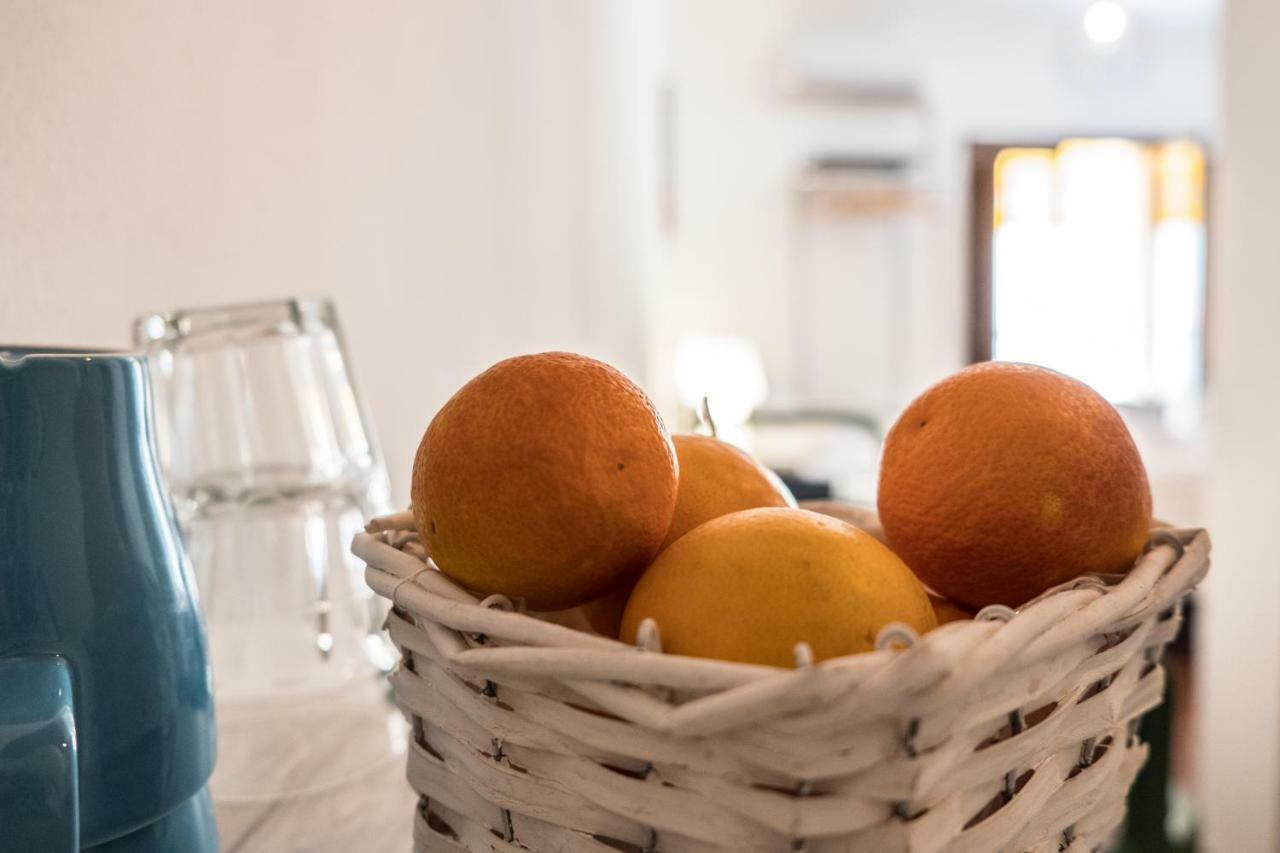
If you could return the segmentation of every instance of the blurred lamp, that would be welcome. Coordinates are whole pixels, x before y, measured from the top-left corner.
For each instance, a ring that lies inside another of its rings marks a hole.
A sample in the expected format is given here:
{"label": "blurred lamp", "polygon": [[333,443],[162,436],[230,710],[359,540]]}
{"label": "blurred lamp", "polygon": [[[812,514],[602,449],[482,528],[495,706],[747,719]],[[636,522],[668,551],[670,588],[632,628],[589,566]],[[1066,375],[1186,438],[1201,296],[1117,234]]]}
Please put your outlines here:
{"label": "blurred lamp", "polygon": [[1093,43],[1100,46],[1114,45],[1124,37],[1128,29],[1129,17],[1124,7],[1116,0],[1092,0],[1085,9],[1082,22],[1085,35]]}
{"label": "blurred lamp", "polygon": [[744,427],[757,407],[766,400],[768,388],[763,364],[758,348],[745,338],[689,336],[677,344],[675,367],[677,392],[681,403],[692,410],[698,411],[705,397],[708,401],[712,416],[722,437],[735,442],[740,440]]}

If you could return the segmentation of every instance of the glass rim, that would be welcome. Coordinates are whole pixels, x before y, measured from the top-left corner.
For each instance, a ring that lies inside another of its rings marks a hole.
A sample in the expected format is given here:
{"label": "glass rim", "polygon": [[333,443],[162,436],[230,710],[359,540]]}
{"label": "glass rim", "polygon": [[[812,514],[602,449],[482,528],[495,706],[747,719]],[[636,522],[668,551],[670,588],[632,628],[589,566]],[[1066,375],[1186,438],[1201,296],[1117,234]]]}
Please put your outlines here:
{"label": "glass rim", "polygon": [[290,321],[300,326],[314,321],[336,326],[334,303],[329,297],[289,297],[281,299],[263,300],[175,309],[141,315],[134,319],[134,341],[137,346],[144,347],[161,342],[186,339],[230,331],[273,330]]}

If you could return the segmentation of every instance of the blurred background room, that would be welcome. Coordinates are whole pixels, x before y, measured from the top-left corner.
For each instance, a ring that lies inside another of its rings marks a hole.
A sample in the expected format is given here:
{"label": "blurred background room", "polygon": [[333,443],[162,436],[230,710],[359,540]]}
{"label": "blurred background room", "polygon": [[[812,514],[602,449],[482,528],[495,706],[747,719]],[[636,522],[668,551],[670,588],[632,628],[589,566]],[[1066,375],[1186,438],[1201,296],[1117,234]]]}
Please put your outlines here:
{"label": "blurred background room", "polygon": [[1121,409],[1145,457],[1159,518],[1213,531],[1216,569],[1198,595],[1175,668],[1167,767],[1146,792],[1145,834],[1126,850],[1280,851],[1280,590],[1269,531],[1279,492],[1280,239],[1273,234],[1280,183],[1274,152],[1280,125],[1280,7],[1271,0],[492,0],[481,2],[226,2],[0,0],[0,341],[129,348],[136,319],[155,312],[302,297],[330,298],[342,322],[349,367],[381,444],[393,505],[407,505],[412,454],[431,415],[468,378],[505,355],[548,349],[578,350],[615,363],[649,390],[674,429],[707,419],[784,474],[798,495],[873,504],[880,442],[899,409],[930,383],[970,362],[994,358],[1042,363],[1087,381]]}

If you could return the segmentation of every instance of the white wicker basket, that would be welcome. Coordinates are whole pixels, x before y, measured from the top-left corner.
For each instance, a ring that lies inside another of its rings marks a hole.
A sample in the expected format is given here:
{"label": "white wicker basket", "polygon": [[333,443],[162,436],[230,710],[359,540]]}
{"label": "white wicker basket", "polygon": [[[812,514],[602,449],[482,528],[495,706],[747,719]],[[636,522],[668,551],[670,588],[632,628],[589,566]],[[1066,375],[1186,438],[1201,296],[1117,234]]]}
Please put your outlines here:
{"label": "white wicker basket", "polygon": [[1156,532],[1147,552],[1124,579],[1084,579],[1046,594],[1016,613],[992,607],[977,621],[947,624],[910,645],[811,664],[800,645],[796,670],[788,670],[661,654],[514,611],[501,595],[480,601],[429,566],[408,513],[374,521],[353,543],[371,588],[394,603],[388,627],[404,658],[392,678],[398,701],[414,722],[407,780],[422,795],[414,824],[417,851],[570,851],[574,853],[747,851],[1012,852],[1098,851],[1124,816],[1126,793],[1148,752],[1136,735],[1137,721],[1163,698],[1162,648],[1174,638],[1181,621],[1180,601],[1207,572],[1209,540],[1202,530]]}

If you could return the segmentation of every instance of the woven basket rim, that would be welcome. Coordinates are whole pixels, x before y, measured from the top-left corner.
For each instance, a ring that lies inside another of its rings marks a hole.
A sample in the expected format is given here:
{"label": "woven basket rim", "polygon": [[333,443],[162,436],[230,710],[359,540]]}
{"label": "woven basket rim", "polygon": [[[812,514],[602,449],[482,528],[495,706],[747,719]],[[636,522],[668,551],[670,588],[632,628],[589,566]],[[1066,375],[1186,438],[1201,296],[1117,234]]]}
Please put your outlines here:
{"label": "woven basket rim", "polygon": [[[578,672],[586,660],[609,656],[602,665],[640,657],[659,669],[684,670],[701,682],[730,687],[796,673],[796,668],[736,662],[638,648],[611,637],[550,623],[526,612],[505,595],[478,596],[462,587],[430,563],[399,548],[416,530],[409,512],[374,518],[354,539],[350,550],[367,563],[366,581],[373,590],[399,608],[415,612],[425,603],[432,619],[457,631],[482,633],[497,620],[507,632],[527,638],[523,646],[568,652],[563,663]],[[1135,566],[1123,576],[1083,576],[1050,589],[1018,608],[1006,608],[1008,619],[984,611],[983,618],[948,623],[912,640],[909,652],[915,655],[936,647],[974,646],[1032,621],[1039,630],[1028,631],[1027,643],[1015,657],[1029,663],[1052,656],[1058,648],[1087,629],[1078,618],[1067,623],[1065,617],[1085,612],[1098,627],[1121,627],[1149,615],[1149,607],[1131,610],[1161,586],[1176,594],[1167,597],[1175,601],[1197,584],[1208,571],[1209,533],[1202,528],[1155,528]],[[902,656],[902,650],[882,649],[825,659],[804,667],[827,671],[876,669]],[[467,664],[497,663],[501,670],[506,647],[462,650],[458,656]],[[554,654],[546,655],[547,667],[555,669]],[[1055,633],[1063,633],[1062,642],[1054,642]]]}

